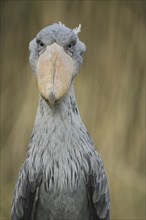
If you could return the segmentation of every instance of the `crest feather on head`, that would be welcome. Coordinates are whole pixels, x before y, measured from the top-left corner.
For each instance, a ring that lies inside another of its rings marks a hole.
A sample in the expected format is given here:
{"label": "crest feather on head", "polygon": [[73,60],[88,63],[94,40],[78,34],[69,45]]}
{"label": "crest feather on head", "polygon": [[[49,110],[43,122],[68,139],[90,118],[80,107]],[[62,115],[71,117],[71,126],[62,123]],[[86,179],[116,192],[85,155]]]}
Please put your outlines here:
{"label": "crest feather on head", "polygon": [[[79,24],[79,26],[73,29],[73,31],[77,36],[80,31],[81,33],[81,24]],[[59,21],[59,24],[63,26],[66,26],[64,24]]]}

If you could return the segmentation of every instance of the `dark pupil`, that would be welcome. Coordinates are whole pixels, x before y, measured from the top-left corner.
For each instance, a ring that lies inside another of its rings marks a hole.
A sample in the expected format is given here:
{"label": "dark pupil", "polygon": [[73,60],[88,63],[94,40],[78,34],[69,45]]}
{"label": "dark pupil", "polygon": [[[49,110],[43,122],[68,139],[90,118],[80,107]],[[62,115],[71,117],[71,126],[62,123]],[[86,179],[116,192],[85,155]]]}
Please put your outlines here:
{"label": "dark pupil", "polygon": [[41,42],[39,43],[42,48],[43,46],[45,45]]}
{"label": "dark pupil", "polygon": [[72,44],[70,44],[69,43],[68,48],[71,48],[72,46]]}
{"label": "dark pupil", "polygon": [[75,47],[76,41],[73,41],[69,43],[68,46],[69,49],[73,47],[74,45]]}
{"label": "dark pupil", "polygon": [[37,39],[36,41],[39,46],[43,47],[44,45],[44,44],[41,40]]}

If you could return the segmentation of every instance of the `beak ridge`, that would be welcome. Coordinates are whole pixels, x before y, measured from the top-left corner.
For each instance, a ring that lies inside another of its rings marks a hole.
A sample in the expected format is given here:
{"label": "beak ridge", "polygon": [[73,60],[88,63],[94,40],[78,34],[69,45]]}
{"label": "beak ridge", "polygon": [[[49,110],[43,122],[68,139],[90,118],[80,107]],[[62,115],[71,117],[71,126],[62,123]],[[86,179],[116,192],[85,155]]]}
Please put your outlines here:
{"label": "beak ridge", "polygon": [[64,97],[68,90],[70,86],[72,80],[73,68],[73,61],[71,57],[65,52],[63,48],[56,43],[52,43],[54,44],[47,46],[46,50],[41,54],[38,60],[37,73],[38,85],[41,96],[45,98],[48,102],[50,106],[52,106],[58,101]]}

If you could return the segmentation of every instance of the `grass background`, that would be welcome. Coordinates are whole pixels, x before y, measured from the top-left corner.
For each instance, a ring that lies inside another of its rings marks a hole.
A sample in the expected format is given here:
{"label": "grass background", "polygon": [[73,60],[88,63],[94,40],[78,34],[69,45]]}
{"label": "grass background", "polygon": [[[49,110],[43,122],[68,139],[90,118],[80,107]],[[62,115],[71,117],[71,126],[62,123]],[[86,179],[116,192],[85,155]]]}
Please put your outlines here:
{"label": "grass background", "polygon": [[145,20],[146,6],[145,1],[117,1],[68,1],[26,1],[1,1],[1,36],[0,40],[1,70],[1,167],[1,174],[0,203],[1,209],[0,220],[6,220],[10,219],[10,209],[13,190],[20,167],[25,158],[26,152],[26,147],[30,137],[35,117],[38,100],[38,92],[36,80],[32,73],[28,60],[29,55],[28,46],[29,42],[41,28],[55,22],[61,21],[71,28],[76,27],[80,22],[82,25],[82,31],[79,35],[80,39],[86,44],[87,48],[83,63],[78,76],[75,81],[75,85],[76,97],[82,118],[93,140],[95,145],[103,160],[108,178],[110,188],[111,200],[111,219],[118,220],[141,220],[146,218],[145,209],[145,109],[145,64],[146,60],[145,53],[145,30],[146,24]]}

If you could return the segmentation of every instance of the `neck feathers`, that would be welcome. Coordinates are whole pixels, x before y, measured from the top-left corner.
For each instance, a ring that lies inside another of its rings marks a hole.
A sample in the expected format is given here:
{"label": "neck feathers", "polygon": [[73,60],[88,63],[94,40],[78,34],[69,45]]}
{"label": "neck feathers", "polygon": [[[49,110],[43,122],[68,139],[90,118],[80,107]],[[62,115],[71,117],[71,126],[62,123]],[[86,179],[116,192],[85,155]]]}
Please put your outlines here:
{"label": "neck feathers", "polygon": [[[80,118],[74,95],[73,88],[72,88],[62,102],[58,103],[51,109],[46,102],[40,97],[39,104],[35,124],[33,130],[31,139],[29,144],[28,155],[29,164],[30,176],[32,180],[40,173],[42,173],[45,180],[47,189],[49,189],[54,183],[56,187],[59,185],[61,189],[65,185],[72,184],[74,186],[78,183],[81,176],[78,176],[79,170],[81,169],[88,172],[89,168],[87,161],[86,155],[90,150],[92,143],[90,142],[88,134]],[[79,165],[82,161],[82,167]],[[84,177],[84,173],[82,176]]]}

